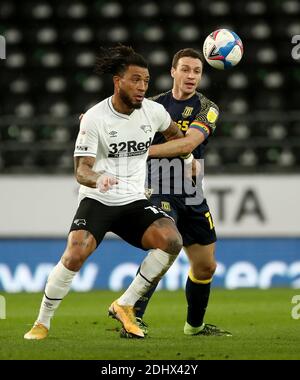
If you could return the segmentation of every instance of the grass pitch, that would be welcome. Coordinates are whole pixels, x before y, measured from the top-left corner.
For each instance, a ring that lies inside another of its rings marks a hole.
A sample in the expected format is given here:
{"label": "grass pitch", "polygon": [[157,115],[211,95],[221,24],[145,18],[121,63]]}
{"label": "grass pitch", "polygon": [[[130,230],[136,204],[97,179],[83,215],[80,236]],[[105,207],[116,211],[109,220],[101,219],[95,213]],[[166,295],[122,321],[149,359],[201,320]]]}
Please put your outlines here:
{"label": "grass pitch", "polygon": [[300,359],[300,319],[292,319],[291,314],[292,307],[291,300],[295,294],[300,294],[300,290],[286,289],[256,290],[229,290],[213,289],[205,322],[215,324],[233,333],[233,337],[221,337],[183,336],[183,327],[185,320],[186,308],[184,291],[169,292],[165,291],[157,292],[153,297],[145,319],[150,324],[149,337],[143,340],[129,339],[121,339],[116,329],[119,329],[119,322],[107,317],[107,309],[111,302],[120,294],[108,291],[98,291],[86,293],[70,293],[62,303],[52,322],[52,327],[48,338],[42,341],[25,341],[22,336],[30,329],[37,314],[41,299],[41,294],[6,294],[7,312],[7,320],[0,320],[0,359],[91,359],[148,360],[152,359],[181,360],[221,359],[225,360],[236,359]]}

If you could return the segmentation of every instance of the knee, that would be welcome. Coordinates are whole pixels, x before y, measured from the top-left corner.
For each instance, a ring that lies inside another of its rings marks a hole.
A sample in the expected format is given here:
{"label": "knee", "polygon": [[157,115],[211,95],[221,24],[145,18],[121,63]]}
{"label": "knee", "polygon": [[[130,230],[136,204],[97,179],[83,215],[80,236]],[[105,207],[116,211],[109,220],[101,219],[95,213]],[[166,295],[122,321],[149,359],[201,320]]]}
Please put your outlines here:
{"label": "knee", "polygon": [[157,241],[158,243],[157,249],[158,248],[172,255],[178,255],[182,248],[183,243],[181,235],[178,233],[172,233],[167,235],[165,234],[161,234],[161,235]]}
{"label": "knee", "polygon": [[177,256],[181,249],[183,244],[181,236],[175,225],[167,218],[162,218],[153,223],[147,230],[144,234],[142,238],[142,244],[143,248],[148,249],[158,248],[165,252],[169,253],[168,254]]}
{"label": "knee", "polygon": [[208,280],[212,278],[216,270],[217,265],[215,261],[209,263],[205,263],[204,265],[197,265],[196,267],[192,267],[192,271],[194,276],[197,280]]}
{"label": "knee", "polygon": [[69,236],[67,247],[62,257],[62,262],[67,269],[74,271],[79,271],[86,259],[90,254],[93,250],[91,246],[80,239],[74,234],[74,236]]}
{"label": "knee", "polygon": [[68,269],[72,271],[79,271],[85,261],[82,254],[79,250],[69,250],[67,249],[63,255],[61,260],[62,260],[63,265]]}

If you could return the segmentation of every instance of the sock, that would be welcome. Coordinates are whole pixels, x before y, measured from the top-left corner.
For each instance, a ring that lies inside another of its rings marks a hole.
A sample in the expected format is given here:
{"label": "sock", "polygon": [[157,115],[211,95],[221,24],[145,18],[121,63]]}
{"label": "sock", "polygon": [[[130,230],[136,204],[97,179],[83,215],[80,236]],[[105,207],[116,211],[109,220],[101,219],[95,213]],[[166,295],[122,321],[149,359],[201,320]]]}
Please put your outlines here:
{"label": "sock", "polygon": [[47,282],[38,317],[36,322],[41,323],[49,329],[50,327],[50,321],[53,316],[55,311],[58,307],[62,300],[67,294],[71,286],[72,281],[77,272],[72,271],[67,269],[60,261],[53,269],[49,275]]}
{"label": "sock", "polygon": [[[146,293],[146,294],[139,299],[134,305],[136,317],[137,317],[142,319],[148,304],[153,294],[156,289],[158,284],[154,284]],[[137,276],[140,270],[140,266],[137,273]]]}
{"label": "sock", "polygon": [[185,291],[188,306],[187,311],[187,323],[193,327],[200,327],[203,323],[205,313],[209,298],[212,278],[208,280],[198,280],[194,278],[191,271],[190,271],[187,279]]}
{"label": "sock", "polygon": [[150,250],[148,254],[142,263],[139,272],[130,285],[120,298],[118,300],[118,304],[125,306],[125,305],[134,306],[139,299],[146,294],[146,293],[153,285],[157,286],[158,282],[167,271],[174,261],[178,255],[172,255],[159,249]]}

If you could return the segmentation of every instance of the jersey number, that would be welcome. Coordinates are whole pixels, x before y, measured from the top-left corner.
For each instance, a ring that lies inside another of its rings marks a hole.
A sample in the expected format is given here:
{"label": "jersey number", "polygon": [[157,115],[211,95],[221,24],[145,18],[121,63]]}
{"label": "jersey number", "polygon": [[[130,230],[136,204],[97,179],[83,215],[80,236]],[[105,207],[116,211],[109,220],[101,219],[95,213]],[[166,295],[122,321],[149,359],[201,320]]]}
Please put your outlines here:
{"label": "jersey number", "polygon": [[178,120],[177,124],[179,129],[182,131],[187,131],[189,126],[189,121],[187,120],[181,121],[183,120]]}
{"label": "jersey number", "polygon": [[211,216],[210,212],[206,212],[208,213],[205,213],[205,216],[208,220],[210,227],[210,229],[213,229],[214,227],[213,221]]}
{"label": "jersey number", "polygon": [[148,209],[150,210],[155,214],[159,214],[159,213],[164,215],[164,216],[172,219],[173,221],[173,218],[172,218],[165,212],[161,209],[156,206],[148,206],[144,208],[146,209],[144,210]]}

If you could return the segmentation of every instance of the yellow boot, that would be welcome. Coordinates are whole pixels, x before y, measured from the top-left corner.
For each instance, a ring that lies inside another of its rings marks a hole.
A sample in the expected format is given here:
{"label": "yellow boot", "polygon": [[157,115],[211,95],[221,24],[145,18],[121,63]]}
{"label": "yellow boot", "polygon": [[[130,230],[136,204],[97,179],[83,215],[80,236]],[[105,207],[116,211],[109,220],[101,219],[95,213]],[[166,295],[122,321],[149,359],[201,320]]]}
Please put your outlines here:
{"label": "yellow boot", "polygon": [[40,340],[46,338],[48,334],[48,330],[49,331],[43,324],[39,323],[36,322],[30,331],[28,332],[24,335],[24,339],[31,340]]}

